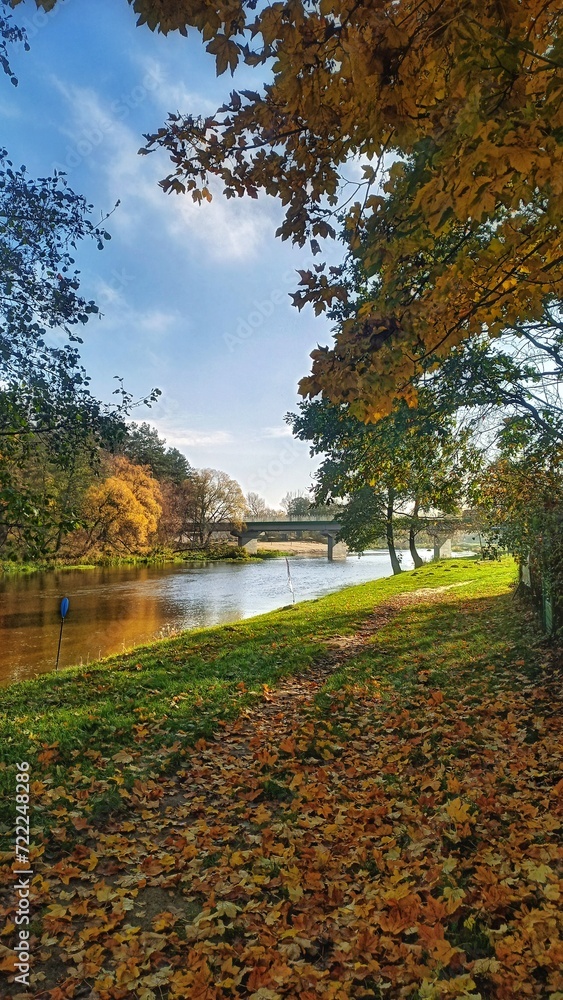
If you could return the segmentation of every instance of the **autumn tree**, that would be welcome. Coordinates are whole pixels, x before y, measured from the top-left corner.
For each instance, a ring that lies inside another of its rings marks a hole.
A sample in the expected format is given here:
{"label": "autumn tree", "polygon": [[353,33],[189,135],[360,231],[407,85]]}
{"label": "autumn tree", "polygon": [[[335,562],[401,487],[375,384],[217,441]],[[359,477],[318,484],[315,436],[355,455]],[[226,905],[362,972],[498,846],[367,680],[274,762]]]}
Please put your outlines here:
{"label": "autumn tree", "polygon": [[[135,403],[118,379],[118,402],[106,406],[90,392],[88,376],[80,361],[81,331],[99,307],[80,293],[80,275],[75,265],[76,248],[81,241],[93,241],[101,250],[110,237],[103,224],[95,225],[91,219],[92,207],[69,187],[63,174],[33,179],[23,166],[15,167],[5,149],[0,149],[0,546],[6,554],[24,554],[31,558],[46,556],[59,548],[63,533],[76,525],[81,498],[76,493],[86,459],[94,469],[101,446],[113,446],[124,429],[124,420]],[[8,2],[0,3],[0,68],[16,83],[9,64],[9,47],[18,41],[26,44],[25,32],[14,24]],[[151,402],[158,394],[155,390],[144,402]]]}
{"label": "autumn tree", "polygon": [[113,456],[106,459],[107,476],[91,486],[85,496],[83,514],[86,527],[69,541],[69,548],[86,553],[131,555],[148,551],[156,533],[162,510],[160,486],[144,467],[132,464],[125,456]]}
{"label": "autumn tree", "polygon": [[[215,114],[176,113],[147,141],[146,150],[164,148],[174,167],[162,184],[166,191],[187,193],[198,202],[211,199],[210,182],[218,178],[227,197],[273,195],[286,207],[278,235],[319,252],[319,240],[345,235],[349,256],[361,259],[372,284],[367,297],[337,326],[334,346],[313,352],[313,373],[300,384],[303,394],[325,393],[333,402],[349,404],[362,420],[390,412],[394,398],[417,399],[413,382],[427,359],[446,357],[453,347],[484,333],[493,337],[528,323],[549,326],[549,312],[560,302],[563,262],[560,227],[563,195],[561,5],[552,0],[498,3],[494,0],[400,0],[375,4],[346,0],[258,5],[240,0],[131,0],[139,22],[161,32],[199,30],[220,74],[245,63],[245,86],[254,73],[254,89],[237,89]],[[321,264],[302,274],[297,305],[311,301],[318,312],[349,300],[349,290],[342,270]],[[49,8],[54,0],[36,0]]]}
{"label": "autumn tree", "polygon": [[246,506],[245,498],[238,483],[223,471],[206,468],[193,471],[184,485],[183,516],[183,532],[187,534],[201,546],[208,546],[216,523],[225,521],[239,524],[244,521]]}
{"label": "autumn tree", "polygon": [[161,498],[162,513],[158,523],[157,538],[158,545],[166,549],[176,550],[179,546],[183,528],[185,505],[185,482],[177,484],[170,480],[163,480],[159,482]]}
{"label": "autumn tree", "polygon": [[523,571],[539,605],[545,593],[552,598],[558,626],[563,626],[563,444],[555,441],[548,448],[545,436],[531,418],[513,418],[506,421],[501,433],[497,453],[484,470],[479,483],[479,505],[484,516],[490,540],[514,554]]}
{"label": "autumn tree", "polygon": [[158,543],[166,548],[176,548],[181,537],[186,501],[186,492],[190,487],[188,481],[192,473],[188,460],[178,449],[166,446],[166,440],[160,437],[156,428],[152,427],[147,422],[137,423],[133,422],[127,425],[127,431],[119,449],[131,462],[146,467],[160,484],[160,500],[162,511],[159,521],[157,539]]}

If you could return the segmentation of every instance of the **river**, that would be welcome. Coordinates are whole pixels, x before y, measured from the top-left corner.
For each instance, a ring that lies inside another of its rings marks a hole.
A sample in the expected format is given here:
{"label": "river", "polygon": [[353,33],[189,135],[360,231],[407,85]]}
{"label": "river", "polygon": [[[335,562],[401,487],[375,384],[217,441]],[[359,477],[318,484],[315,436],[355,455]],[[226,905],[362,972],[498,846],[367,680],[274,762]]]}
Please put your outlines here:
{"label": "river", "polygon": [[[59,604],[63,596],[70,598],[70,610],[64,626],[60,666],[81,665],[187,629],[231,622],[269,611],[292,602],[285,559],[275,558],[242,563],[174,564],[160,566],[102,567],[73,571],[55,571],[0,577],[0,685],[31,678],[54,668],[60,627]],[[325,557],[291,556],[289,561],[296,602],[318,597],[341,588],[390,575],[391,567],[387,551],[376,551],[329,563]],[[410,553],[404,552],[401,557],[404,568],[412,568]],[[430,559],[430,551],[421,550],[423,558]]]}

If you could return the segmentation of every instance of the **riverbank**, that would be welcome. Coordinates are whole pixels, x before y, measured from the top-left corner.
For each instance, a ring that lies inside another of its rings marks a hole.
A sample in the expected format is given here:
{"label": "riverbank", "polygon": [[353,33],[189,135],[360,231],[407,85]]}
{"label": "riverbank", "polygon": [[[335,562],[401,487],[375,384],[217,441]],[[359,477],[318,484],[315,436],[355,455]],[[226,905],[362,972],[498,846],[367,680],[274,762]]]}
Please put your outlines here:
{"label": "riverbank", "polygon": [[284,556],[295,555],[301,555],[320,556],[326,558],[327,554],[327,543],[303,540],[295,541],[277,541],[273,542],[265,541],[261,539],[259,553],[265,553],[280,554]]}
{"label": "riverbank", "polygon": [[[8,576],[0,580],[0,686],[29,679],[53,669],[60,630],[59,606],[63,595],[70,599],[70,609],[64,628],[60,667],[87,665],[105,657],[122,654],[141,645],[170,638],[187,630],[232,623],[272,611],[292,601],[285,558],[258,558],[94,568],[88,571],[38,573]],[[387,553],[381,552],[329,563],[326,557],[290,556],[290,570],[296,601],[318,598],[345,587],[389,576],[391,568]],[[409,555],[402,552],[406,569]]]}
{"label": "riverbank", "polygon": [[[78,989],[100,998],[204,997],[208,1000],[382,996],[415,998],[549,996],[561,990],[557,861],[557,724],[560,678],[531,613],[514,600],[515,566],[456,558],[227,626],[191,632],[84,669],[72,668],[0,692],[3,795],[13,798],[15,761],[28,760],[32,771],[33,965],[30,996],[71,995]],[[8,890],[6,945],[13,939]],[[13,810],[3,814],[10,832]]]}
{"label": "riverbank", "polygon": [[[214,562],[227,560],[246,561],[282,557],[286,554],[286,550],[279,544],[265,542],[256,554],[248,554],[245,548],[232,545],[216,545],[206,550],[199,549],[187,550],[181,553],[168,552],[151,554],[145,556],[105,557],[90,561],[76,563],[59,559],[31,562],[6,561],[0,562],[0,576],[22,575],[41,572],[90,570],[101,567],[153,566],[173,564]],[[319,546],[322,551],[326,552],[326,546]]]}

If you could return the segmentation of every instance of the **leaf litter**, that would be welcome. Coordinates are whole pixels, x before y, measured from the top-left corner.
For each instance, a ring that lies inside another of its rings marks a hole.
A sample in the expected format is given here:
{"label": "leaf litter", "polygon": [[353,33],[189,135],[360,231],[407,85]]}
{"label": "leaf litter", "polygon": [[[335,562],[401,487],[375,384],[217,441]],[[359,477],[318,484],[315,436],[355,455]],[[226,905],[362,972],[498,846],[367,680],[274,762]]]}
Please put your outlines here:
{"label": "leaf litter", "polygon": [[[275,1000],[286,998],[486,998],[541,997],[563,1000],[561,825],[560,664],[551,656],[539,679],[525,671],[524,662],[484,666],[466,685],[461,677],[448,686],[413,647],[410,684],[393,683],[393,635],[436,600],[454,602],[463,619],[463,599],[442,589],[395,596],[374,610],[355,635],[329,639],[325,657],[307,672],[262,691],[262,698],[231,722],[220,722],[215,738],[198,741],[177,770],[160,773],[124,781],[139,752],[118,751],[114,790],[123,808],[97,820],[83,808],[89,799],[77,769],[61,787],[45,776],[33,789],[39,806],[56,818],[50,843],[39,845],[33,858],[34,966],[27,998],[107,1000],[173,998]],[[12,970],[13,901],[6,896],[0,966],[6,974]],[[20,996],[11,984],[5,997]]]}

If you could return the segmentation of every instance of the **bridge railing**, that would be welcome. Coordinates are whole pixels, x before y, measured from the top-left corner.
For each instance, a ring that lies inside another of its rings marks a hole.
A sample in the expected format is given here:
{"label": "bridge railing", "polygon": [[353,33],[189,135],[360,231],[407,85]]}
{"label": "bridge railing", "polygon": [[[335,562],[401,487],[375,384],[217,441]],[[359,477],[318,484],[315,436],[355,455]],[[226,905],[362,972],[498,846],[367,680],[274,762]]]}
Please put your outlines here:
{"label": "bridge railing", "polygon": [[335,516],[315,514],[306,514],[302,516],[290,518],[286,515],[269,515],[262,517],[247,517],[244,521],[248,526],[253,523],[278,522],[285,522],[289,525],[306,521],[317,522],[324,522],[339,519]]}

